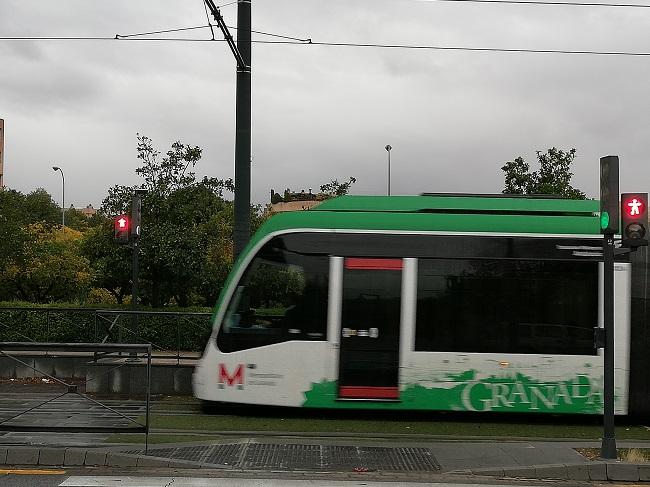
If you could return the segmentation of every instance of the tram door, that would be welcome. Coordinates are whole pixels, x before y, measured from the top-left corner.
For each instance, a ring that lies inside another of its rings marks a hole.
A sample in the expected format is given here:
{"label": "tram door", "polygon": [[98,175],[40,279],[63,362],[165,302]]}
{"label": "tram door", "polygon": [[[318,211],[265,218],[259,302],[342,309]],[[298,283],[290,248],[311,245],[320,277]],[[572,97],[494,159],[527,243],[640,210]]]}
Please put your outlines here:
{"label": "tram door", "polygon": [[339,399],[358,400],[399,400],[398,380],[401,302],[402,259],[364,258],[345,258],[342,285],[339,370]]}

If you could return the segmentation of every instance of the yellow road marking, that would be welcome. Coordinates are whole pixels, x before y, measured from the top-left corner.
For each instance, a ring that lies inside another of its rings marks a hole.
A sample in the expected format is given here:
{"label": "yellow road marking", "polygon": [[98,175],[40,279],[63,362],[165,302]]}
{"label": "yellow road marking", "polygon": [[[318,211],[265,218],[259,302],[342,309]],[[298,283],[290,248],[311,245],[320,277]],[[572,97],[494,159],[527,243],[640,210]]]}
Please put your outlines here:
{"label": "yellow road marking", "polygon": [[0,475],[8,474],[21,475],[61,475],[66,473],[65,470],[57,470],[35,469],[0,469]]}

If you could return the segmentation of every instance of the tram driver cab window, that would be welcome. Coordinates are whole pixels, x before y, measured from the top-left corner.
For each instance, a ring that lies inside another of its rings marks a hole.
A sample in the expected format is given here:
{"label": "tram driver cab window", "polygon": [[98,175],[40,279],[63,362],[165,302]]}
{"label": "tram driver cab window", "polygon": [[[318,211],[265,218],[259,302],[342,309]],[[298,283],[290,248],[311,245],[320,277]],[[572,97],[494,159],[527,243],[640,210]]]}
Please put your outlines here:
{"label": "tram driver cab window", "polygon": [[294,340],[326,340],[327,301],[328,285],[328,256],[297,253],[287,248],[286,237],[276,237],[264,246],[248,267],[230,300],[226,313],[218,334],[217,343],[221,351],[228,352],[242,350]]}

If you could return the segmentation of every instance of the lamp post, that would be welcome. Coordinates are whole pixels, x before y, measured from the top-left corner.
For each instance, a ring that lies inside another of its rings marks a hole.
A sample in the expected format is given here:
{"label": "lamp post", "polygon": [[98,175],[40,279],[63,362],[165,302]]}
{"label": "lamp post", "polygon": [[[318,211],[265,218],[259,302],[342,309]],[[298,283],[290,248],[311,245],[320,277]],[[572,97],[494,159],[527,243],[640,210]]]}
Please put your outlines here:
{"label": "lamp post", "polygon": [[64,232],[65,230],[65,182],[64,173],[63,171],[60,167],[54,166],[52,168],[56,173],[56,171],[60,171],[62,178],[62,228]]}
{"label": "lamp post", "polygon": [[390,152],[392,148],[390,145],[386,145],[385,148],[388,154],[388,189],[387,193],[390,197],[391,191],[390,187],[391,171]]}

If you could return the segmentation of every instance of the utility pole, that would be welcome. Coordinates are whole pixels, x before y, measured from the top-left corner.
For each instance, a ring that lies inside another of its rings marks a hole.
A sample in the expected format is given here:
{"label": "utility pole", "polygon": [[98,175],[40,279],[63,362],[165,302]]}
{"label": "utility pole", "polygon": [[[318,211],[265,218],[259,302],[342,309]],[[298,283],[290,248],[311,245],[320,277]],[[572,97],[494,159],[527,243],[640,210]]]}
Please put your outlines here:
{"label": "utility pole", "polygon": [[250,238],[251,139],[251,53],[252,49],[251,36],[251,0],[238,0],[237,39],[236,46],[219,10],[212,0],[204,0],[210,10],[223,34],[237,62],[236,95],[236,125],[235,148],[235,187],[234,210],[234,259],[238,257]]}

